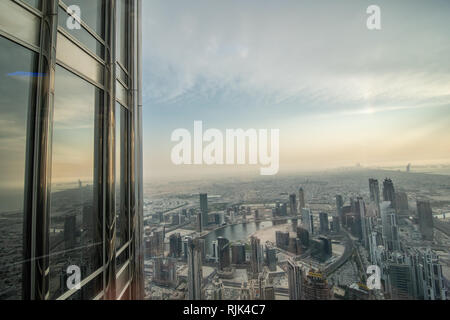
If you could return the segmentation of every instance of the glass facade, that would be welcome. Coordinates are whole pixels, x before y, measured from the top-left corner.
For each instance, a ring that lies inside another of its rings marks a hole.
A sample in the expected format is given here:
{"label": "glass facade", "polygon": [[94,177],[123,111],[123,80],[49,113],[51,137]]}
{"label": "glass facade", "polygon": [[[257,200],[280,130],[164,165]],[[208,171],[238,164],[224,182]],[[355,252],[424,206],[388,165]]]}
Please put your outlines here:
{"label": "glass facade", "polygon": [[64,300],[91,299],[143,299],[142,232],[142,167],[140,111],[141,106],[139,65],[140,61],[140,0],[46,0],[1,0],[0,5],[0,186],[0,299]]}

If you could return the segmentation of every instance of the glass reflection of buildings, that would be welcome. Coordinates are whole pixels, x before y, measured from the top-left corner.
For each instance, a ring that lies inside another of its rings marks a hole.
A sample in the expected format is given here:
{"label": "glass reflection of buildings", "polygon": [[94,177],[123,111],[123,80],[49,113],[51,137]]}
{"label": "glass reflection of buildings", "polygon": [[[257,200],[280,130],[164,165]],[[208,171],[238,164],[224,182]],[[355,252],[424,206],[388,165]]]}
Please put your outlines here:
{"label": "glass reflection of buildings", "polygon": [[[0,268],[0,299],[139,299],[143,297],[142,204],[142,160],[140,24],[141,0],[1,0],[0,5]],[[81,289],[69,289],[67,268],[74,265],[81,269]],[[75,18],[67,13],[73,14],[74,5],[80,8],[80,17]]]}

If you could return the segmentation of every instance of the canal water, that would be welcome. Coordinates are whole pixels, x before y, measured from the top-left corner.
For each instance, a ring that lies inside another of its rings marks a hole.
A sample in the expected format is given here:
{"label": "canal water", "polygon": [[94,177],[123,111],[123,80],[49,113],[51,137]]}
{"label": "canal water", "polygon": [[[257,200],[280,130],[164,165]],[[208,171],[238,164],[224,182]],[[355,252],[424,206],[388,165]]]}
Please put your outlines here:
{"label": "canal water", "polygon": [[285,220],[267,221],[242,223],[234,225],[229,225],[211,232],[204,237],[206,245],[206,255],[212,255],[212,242],[216,240],[219,237],[223,237],[227,239],[231,242],[246,241],[248,237],[257,231],[264,229],[269,228],[275,225],[280,225],[284,224],[291,223],[291,219],[287,219]]}

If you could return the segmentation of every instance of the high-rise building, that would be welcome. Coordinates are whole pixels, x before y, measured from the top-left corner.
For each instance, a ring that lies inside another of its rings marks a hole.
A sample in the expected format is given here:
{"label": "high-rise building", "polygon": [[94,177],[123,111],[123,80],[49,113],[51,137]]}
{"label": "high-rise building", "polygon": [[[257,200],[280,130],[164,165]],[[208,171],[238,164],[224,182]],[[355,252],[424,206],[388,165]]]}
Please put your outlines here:
{"label": "high-rise building", "polygon": [[339,216],[333,216],[332,219],[332,228],[331,228],[333,232],[335,232],[339,233],[340,231],[340,220]]}
{"label": "high-rise building", "polygon": [[159,285],[176,287],[177,281],[176,264],[175,260],[170,258],[159,257],[154,259],[154,273],[153,282]]}
{"label": "high-rise building", "polygon": [[339,218],[342,223],[343,221],[343,204],[344,206],[343,197],[340,195],[336,195],[336,211],[337,215]]}
{"label": "high-rise building", "polygon": [[[34,1],[26,0],[1,0],[0,8],[0,119],[6,120],[7,126],[2,123],[2,138],[0,175],[3,182],[1,192],[8,195],[8,199],[0,204],[0,229],[7,229],[11,232],[0,234],[0,260],[3,267],[0,288],[4,299],[44,300],[49,299],[118,299],[143,298],[143,236],[141,88],[141,66],[140,49],[141,45],[140,0],[93,1],[57,0]],[[77,265],[82,272],[81,289],[71,290],[63,280],[68,274],[68,268]],[[81,17],[72,17],[75,6],[81,10]],[[14,132],[14,139],[4,139],[4,134]]]}
{"label": "high-rise building", "polygon": [[301,300],[303,296],[302,288],[303,286],[303,272],[301,268],[296,262],[291,259],[290,258],[287,262],[288,287],[289,289],[289,299],[292,300]]}
{"label": "high-rise building", "polygon": [[308,230],[309,234],[312,235],[314,234],[314,230],[313,217],[310,209],[308,208],[303,208],[302,211],[302,224],[305,229]]}
{"label": "high-rise building", "polygon": [[408,209],[409,209],[407,193],[406,192],[398,191],[400,192],[396,192],[396,207],[399,212],[399,214],[402,213],[408,213]]}
{"label": "high-rise building", "polygon": [[404,258],[404,255],[396,251],[392,256],[391,260],[388,263],[388,279],[389,291],[391,299],[396,300],[410,300],[414,299],[414,292],[412,274],[411,266],[407,264]]}
{"label": "high-rise building", "polygon": [[204,225],[203,218],[204,220],[204,215],[201,210],[197,212],[196,228],[197,232],[201,233],[203,230]]}
{"label": "high-rise building", "polygon": [[233,243],[231,246],[231,263],[235,265],[240,265],[244,264],[246,260],[245,257],[245,245],[242,243]]}
{"label": "high-rise building", "polygon": [[260,241],[257,237],[253,236],[250,238],[251,248],[251,269],[253,274],[256,274],[262,272],[263,263],[262,248],[260,242]]}
{"label": "high-rise building", "polygon": [[188,294],[189,300],[202,300],[202,283],[203,279],[202,268],[202,260],[201,249],[199,244],[198,239],[189,238],[187,242],[187,246],[188,256],[187,260],[188,268]]}
{"label": "high-rise building", "polygon": [[396,209],[396,196],[394,187],[393,183],[391,179],[386,178],[383,182],[383,201],[387,201],[391,202],[393,208]]}
{"label": "high-rise building", "polygon": [[375,204],[378,210],[378,216],[380,213],[380,193],[379,184],[377,179],[370,178],[369,181],[370,201]]}
{"label": "high-rise building", "polygon": [[292,216],[296,216],[297,214],[297,204],[296,197],[295,193],[291,194],[290,193],[289,200],[290,209],[290,213]]}
{"label": "high-rise building", "polygon": [[396,251],[400,250],[400,244],[398,232],[397,218],[395,210],[392,206],[391,201],[385,201],[380,204],[381,211],[382,229],[382,235],[385,248],[389,251]]}
{"label": "high-rise building", "polygon": [[328,214],[324,212],[320,212],[319,215],[320,229],[320,233],[328,233],[329,231],[329,227]]}
{"label": "high-rise building", "polygon": [[202,193],[201,195],[200,193],[200,210],[202,217],[201,222],[202,220],[202,227],[203,227],[207,226],[209,222],[208,213],[208,198],[206,193]]}
{"label": "high-rise building", "polygon": [[276,248],[266,245],[266,251],[265,249],[266,255],[266,264],[268,267],[270,271],[276,271],[277,267],[277,261]]}
{"label": "high-rise building", "polygon": [[299,196],[298,201],[299,205],[298,212],[301,212],[303,208],[306,208],[305,197],[303,188],[300,187],[299,190]]}
{"label": "high-rise building", "polygon": [[173,233],[175,234],[171,234],[169,238],[169,256],[174,258],[178,258],[181,257],[182,251],[182,238],[180,234],[181,233]]}
{"label": "high-rise building", "polygon": [[324,274],[318,271],[312,269],[308,273],[304,280],[303,286],[304,294],[304,300],[330,300],[332,296],[332,293],[329,286],[326,278]]}
{"label": "high-rise building", "polygon": [[424,201],[418,200],[417,203],[417,213],[419,221],[419,228],[423,239],[426,240],[432,241],[433,239],[433,218],[431,206],[429,201]]}
{"label": "high-rise building", "polygon": [[442,271],[442,266],[439,261],[439,257],[434,251],[428,248],[422,252],[423,262],[423,296],[425,300],[447,300],[447,289]]}
{"label": "high-rise building", "polygon": [[227,269],[231,267],[230,254],[230,247],[229,240],[225,238],[221,237],[217,237],[218,254],[219,270],[222,271]]}

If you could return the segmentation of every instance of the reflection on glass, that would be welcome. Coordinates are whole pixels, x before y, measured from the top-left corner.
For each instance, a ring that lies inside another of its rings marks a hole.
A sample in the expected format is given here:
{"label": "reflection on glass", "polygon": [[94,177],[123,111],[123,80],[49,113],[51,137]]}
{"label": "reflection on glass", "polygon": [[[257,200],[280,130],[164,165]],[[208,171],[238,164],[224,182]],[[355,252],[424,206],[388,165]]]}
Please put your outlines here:
{"label": "reflection on glass", "polygon": [[96,60],[79,47],[77,46],[65,36],[58,32],[57,39],[57,59],[94,81],[101,84],[103,83],[104,75],[104,69],[103,65]]}
{"label": "reflection on glass", "polygon": [[124,107],[117,103],[116,104],[116,109],[115,113],[116,125],[115,127],[116,131],[115,135],[116,147],[116,248],[119,250],[128,240],[128,233],[129,223],[128,219],[127,190],[127,143],[127,111]]}
{"label": "reflection on glass", "polygon": [[94,31],[101,37],[104,38],[104,20],[105,14],[104,16],[105,0],[64,0],[63,2],[68,6],[75,5],[79,6],[81,10],[81,18],[83,22],[84,22]]}
{"label": "reflection on glass", "polygon": [[117,19],[117,39],[116,44],[117,60],[128,70],[128,42],[129,38],[127,34],[128,30],[128,15],[127,10],[129,6],[129,0],[118,0],[116,3],[117,9],[116,7]]}
{"label": "reflection on glass", "polygon": [[64,29],[78,40],[99,57],[103,59],[104,57],[104,47],[98,40],[82,27],[79,29],[71,29],[67,28],[67,20],[69,16],[65,10],[60,7],[58,17],[58,25]]}
{"label": "reflection on glass", "polygon": [[[67,291],[67,268],[72,265],[80,266],[82,279],[86,278],[100,267],[102,262],[102,220],[97,195],[99,191],[98,170],[98,154],[101,129],[101,121],[102,91],[61,67],[57,66],[56,72],[53,135],[50,237],[50,288],[51,298],[56,298]],[[90,286],[82,287],[84,299],[94,296],[99,292],[87,292]]]}
{"label": "reflection on glass", "polygon": [[1,0],[0,3],[0,30],[5,31],[19,39],[38,46],[39,44],[40,22],[39,18],[27,10],[12,1]]}
{"label": "reflection on glass", "polygon": [[23,223],[24,181],[26,148],[27,120],[29,111],[35,94],[36,78],[36,54],[0,36],[0,180],[0,299],[19,299],[21,295],[21,275]]}
{"label": "reflection on glass", "polygon": [[31,6],[35,8],[40,10],[41,8],[41,0],[22,0]]}

